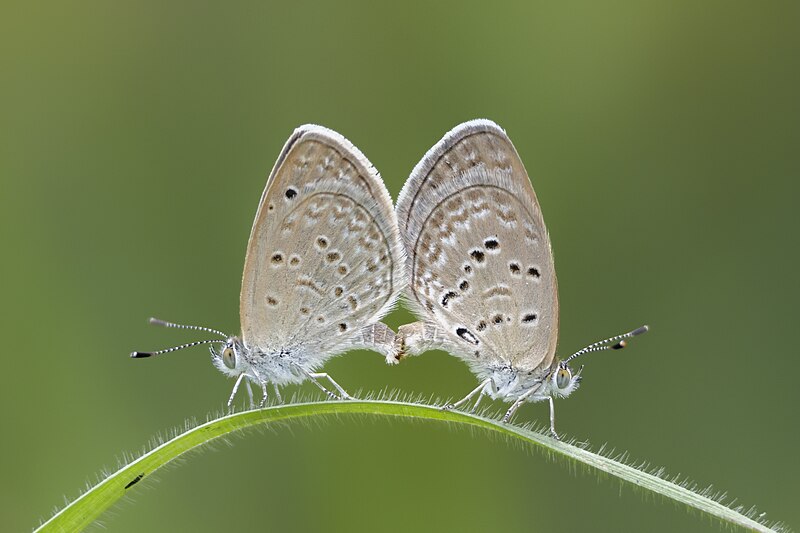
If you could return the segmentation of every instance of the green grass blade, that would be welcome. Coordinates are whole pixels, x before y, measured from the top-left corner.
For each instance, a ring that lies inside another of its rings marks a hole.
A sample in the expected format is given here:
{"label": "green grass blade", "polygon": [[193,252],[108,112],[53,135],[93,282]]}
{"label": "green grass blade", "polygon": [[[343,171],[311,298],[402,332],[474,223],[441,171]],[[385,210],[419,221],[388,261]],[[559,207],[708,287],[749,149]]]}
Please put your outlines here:
{"label": "green grass blade", "polygon": [[547,435],[480,416],[454,411],[442,411],[435,406],[393,401],[357,400],[296,403],[242,412],[218,418],[189,430],[164,443],[113,473],[73,501],[42,525],[37,531],[78,531],[89,525],[130,490],[134,490],[137,482],[181,455],[202,445],[240,430],[264,424],[330,415],[372,415],[444,422],[457,426],[478,428],[520,441],[555,457],[565,458],[616,477],[625,482],[652,492],[718,519],[722,522],[759,532],[786,531],[778,525],[767,526],[750,512],[745,513],[727,506],[701,491],[672,482],[622,462],[568,443],[552,439]]}

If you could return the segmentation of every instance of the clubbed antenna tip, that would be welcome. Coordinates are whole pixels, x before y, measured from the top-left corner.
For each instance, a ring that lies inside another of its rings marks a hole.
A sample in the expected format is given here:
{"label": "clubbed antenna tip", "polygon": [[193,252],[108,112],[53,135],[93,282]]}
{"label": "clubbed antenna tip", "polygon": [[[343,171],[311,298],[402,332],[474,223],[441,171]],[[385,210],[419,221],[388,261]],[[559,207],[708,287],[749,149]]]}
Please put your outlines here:
{"label": "clubbed antenna tip", "polygon": [[584,354],[589,353],[607,350],[618,350],[626,347],[627,343],[625,339],[642,334],[649,331],[649,326],[645,325],[627,333],[615,336],[592,344],[576,352],[562,362],[567,363],[573,359]]}
{"label": "clubbed antenna tip", "polygon": [[628,333],[623,336],[624,338],[615,344],[610,346],[610,349],[616,350],[624,348],[628,345],[625,338],[636,336],[645,333],[649,330],[649,326],[644,325]]}
{"label": "clubbed antenna tip", "polygon": [[204,344],[215,343],[223,344],[227,341],[216,339],[211,339],[209,340],[204,340],[192,342],[169,348],[151,352],[143,352],[135,351],[130,354],[130,358],[147,358],[152,356],[156,356]]}

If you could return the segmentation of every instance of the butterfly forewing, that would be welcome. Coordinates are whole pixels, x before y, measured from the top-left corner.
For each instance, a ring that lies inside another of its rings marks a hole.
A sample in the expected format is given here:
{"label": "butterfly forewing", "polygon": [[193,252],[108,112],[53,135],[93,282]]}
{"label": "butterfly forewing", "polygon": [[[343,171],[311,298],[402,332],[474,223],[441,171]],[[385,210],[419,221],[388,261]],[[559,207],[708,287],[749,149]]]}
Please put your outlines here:
{"label": "butterfly forewing", "polygon": [[379,320],[390,308],[404,284],[404,256],[389,195],[377,172],[362,154],[339,134],[318,126],[302,126],[290,138],[272,172],[261,200],[248,244],[240,301],[243,341],[250,347],[266,352],[274,352],[301,347],[312,355],[329,356],[347,349],[362,328]]}
{"label": "butterfly forewing", "polygon": [[491,121],[477,120],[456,127],[431,149],[413,171],[400,196],[397,208],[398,221],[408,254],[408,298],[419,313],[438,324],[460,348],[458,355],[471,362],[508,363],[520,369],[532,369],[550,364],[555,353],[558,324],[557,284],[550,244],[538,202],[523,164],[506,133]]}

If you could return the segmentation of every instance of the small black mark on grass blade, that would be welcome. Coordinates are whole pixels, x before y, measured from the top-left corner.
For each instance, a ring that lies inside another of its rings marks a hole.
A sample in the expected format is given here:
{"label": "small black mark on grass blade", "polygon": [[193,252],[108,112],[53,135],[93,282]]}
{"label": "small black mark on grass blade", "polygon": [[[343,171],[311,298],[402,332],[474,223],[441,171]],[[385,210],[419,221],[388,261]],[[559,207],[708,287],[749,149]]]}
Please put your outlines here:
{"label": "small black mark on grass blade", "polygon": [[143,473],[142,473],[138,475],[123,488],[127,490],[137,483],[143,478],[145,474]]}

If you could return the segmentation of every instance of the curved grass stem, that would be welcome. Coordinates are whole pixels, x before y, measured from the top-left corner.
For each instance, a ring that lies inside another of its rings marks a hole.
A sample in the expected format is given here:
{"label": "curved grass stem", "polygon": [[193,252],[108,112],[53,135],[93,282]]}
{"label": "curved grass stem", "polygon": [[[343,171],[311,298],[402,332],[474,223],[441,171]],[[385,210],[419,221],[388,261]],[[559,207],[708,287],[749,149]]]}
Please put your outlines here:
{"label": "curved grass stem", "polygon": [[251,427],[306,418],[335,415],[378,416],[445,422],[457,426],[477,428],[505,436],[541,450],[553,456],[564,458],[616,477],[623,482],[657,494],[715,518],[724,523],[755,531],[766,532],[783,530],[780,526],[769,526],[759,517],[730,508],[704,492],[664,479],[660,476],[572,444],[556,440],[547,435],[481,416],[455,411],[443,411],[432,405],[394,401],[372,400],[352,400],[294,403],[241,412],[220,417],[188,430],[165,442],[111,474],[65,507],[39,527],[36,531],[78,531],[89,525],[140,481],[179,456],[214,440]]}

